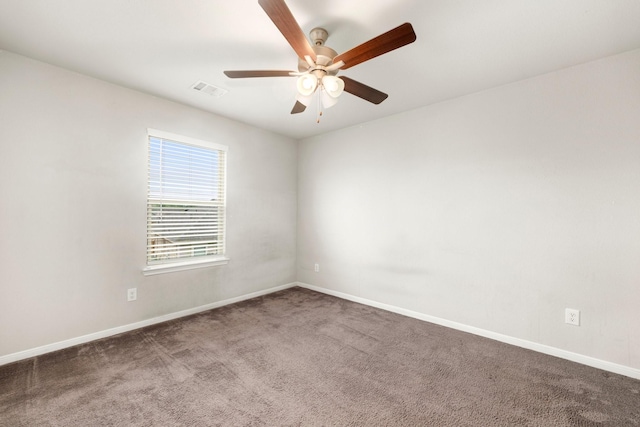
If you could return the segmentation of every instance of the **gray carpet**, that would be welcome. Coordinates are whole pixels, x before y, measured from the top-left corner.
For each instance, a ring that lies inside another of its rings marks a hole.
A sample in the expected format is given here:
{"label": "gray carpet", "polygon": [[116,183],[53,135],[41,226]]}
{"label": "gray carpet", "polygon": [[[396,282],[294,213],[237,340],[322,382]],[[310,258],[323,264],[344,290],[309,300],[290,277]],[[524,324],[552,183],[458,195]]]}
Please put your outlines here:
{"label": "gray carpet", "polygon": [[7,426],[132,426],[287,425],[368,426],[389,425],[422,426],[640,426],[640,381],[306,290],[295,288],[274,294],[0,367],[0,425]]}

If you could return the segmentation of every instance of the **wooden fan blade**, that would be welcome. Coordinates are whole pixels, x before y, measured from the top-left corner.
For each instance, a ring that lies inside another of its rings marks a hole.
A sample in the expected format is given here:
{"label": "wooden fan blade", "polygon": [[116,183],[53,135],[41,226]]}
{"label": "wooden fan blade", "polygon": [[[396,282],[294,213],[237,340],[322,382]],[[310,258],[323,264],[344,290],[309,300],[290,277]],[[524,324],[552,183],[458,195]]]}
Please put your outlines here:
{"label": "wooden fan blade", "polygon": [[306,106],[298,101],[296,101],[296,103],[291,111],[291,114],[296,114],[304,112],[306,108]]}
{"label": "wooden fan blade", "polygon": [[263,9],[289,43],[300,59],[308,55],[315,61],[317,58],[308,40],[298,24],[290,10],[283,0],[259,0],[258,2]]}
{"label": "wooden fan blade", "polygon": [[361,98],[375,104],[379,104],[386,99],[388,95],[364,84],[344,76],[339,77],[344,81],[345,85],[344,90],[345,91]]}
{"label": "wooden fan blade", "polygon": [[340,68],[344,70],[368,60],[396,49],[416,41],[416,35],[411,24],[405,23],[358,46],[335,57],[332,62],[336,63],[342,61],[346,64]]}
{"label": "wooden fan blade", "polygon": [[224,74],[230,78],[244,78],[267,77],[279,77],[290,76],[293,71],[279,70],[240,70],[236,71],[224,71]]}

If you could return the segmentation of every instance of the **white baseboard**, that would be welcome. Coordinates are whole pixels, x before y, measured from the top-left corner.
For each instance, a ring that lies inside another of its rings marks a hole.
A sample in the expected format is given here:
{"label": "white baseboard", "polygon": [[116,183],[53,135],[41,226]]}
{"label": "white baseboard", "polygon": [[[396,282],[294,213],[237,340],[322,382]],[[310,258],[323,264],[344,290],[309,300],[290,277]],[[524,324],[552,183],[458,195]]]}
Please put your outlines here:
{"label": "white baseboard", "polygon": [[0,366],[10,363],[85,343],[141,328],[194,314],[250,299],[258,297],[282,290],[297,286],[297,283],[292,283],[224,300],[185,310],[149,319],[134,323],[113,328],[54,343],[35,348],[14,353],[3,356],[0,356]]}
{"label": "white baseboard", "polygon": [[450,328],[480,336],[564,359],[607,371],[637,379],[640,379],[640,369],[636,369],[572,352],[541,344],[517,338],[459,323],[413,311],[351,295],[304,283],[298,282],[297,285],[304,288],[340,298],[385,310]]}
{"label": "white baseboard", "polygon": [[240,296],[193,308],[98,332],[6,355],[0,357],[0,366],[21,360],[70,347],[171,320],[183,317],[276,292],[282,290],[297,286],[388,311],[480,336],[568,360],[596,368],[637,379],[640,379],[640,370],[549,346],[493,332],[402,308],[331,290],[300,282],[296,282],[284,285]]}

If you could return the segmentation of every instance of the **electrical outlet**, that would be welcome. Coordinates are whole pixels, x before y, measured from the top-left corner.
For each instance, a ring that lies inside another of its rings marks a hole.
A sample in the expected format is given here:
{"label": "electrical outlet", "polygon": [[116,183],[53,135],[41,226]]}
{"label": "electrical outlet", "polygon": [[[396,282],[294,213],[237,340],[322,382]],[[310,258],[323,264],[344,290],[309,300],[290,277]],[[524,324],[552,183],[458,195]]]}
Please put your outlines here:
{"label": "electrical outlet", "polygon": [[129,288],[127,291],[127,301],[133,301],[137,299],[137,288]]}
{"label": "electrical outlet", "polygon": [[565,323],[577,326],[580,326],[580,311],[575,309],[566,308],[565,311]]}
{"label": "electrical outlet", "polygon": [[317,262],[314,266],[314,270],[315,272],[319,272],[320,270],[319,264]]}

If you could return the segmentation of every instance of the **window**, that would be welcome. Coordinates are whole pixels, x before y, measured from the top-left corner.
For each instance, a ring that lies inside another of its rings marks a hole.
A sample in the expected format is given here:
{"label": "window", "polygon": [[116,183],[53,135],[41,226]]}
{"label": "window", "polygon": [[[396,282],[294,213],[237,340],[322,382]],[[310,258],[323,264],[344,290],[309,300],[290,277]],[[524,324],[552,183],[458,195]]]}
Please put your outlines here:
{"label": "window", "polygon": [[225,257],[225,206],[226,146],[172,134],[165,132],[148,129],[148,185],[147,208],[147,261],[146,274],[223,264],[229,260]]}

